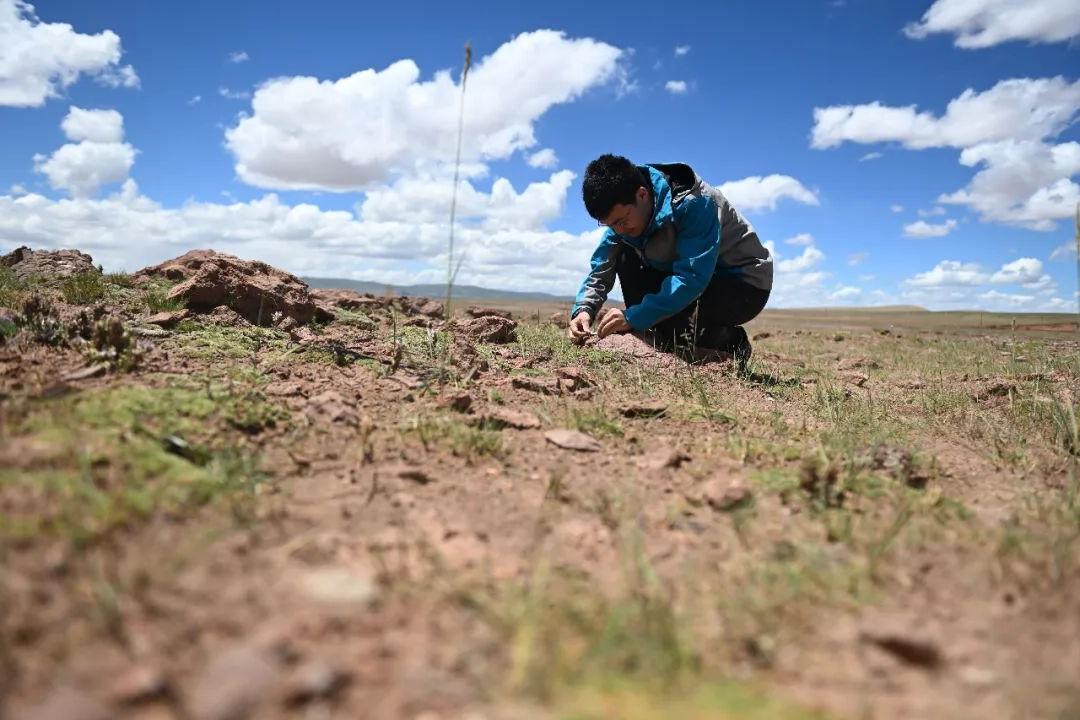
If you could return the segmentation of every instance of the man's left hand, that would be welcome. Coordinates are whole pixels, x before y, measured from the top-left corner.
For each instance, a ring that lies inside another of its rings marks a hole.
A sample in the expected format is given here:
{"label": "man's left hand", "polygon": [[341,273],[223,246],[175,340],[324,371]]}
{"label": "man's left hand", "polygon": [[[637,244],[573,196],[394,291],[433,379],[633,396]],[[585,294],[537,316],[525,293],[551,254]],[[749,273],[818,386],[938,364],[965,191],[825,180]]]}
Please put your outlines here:
{"label": "man's left hand", "polygon": [[629,332],[632,328],[626,320],[623,310],[611,309],[604,315],[599,324],[597,330],[597,334],[599,338],[603,338],[611,334],[616,333]]}

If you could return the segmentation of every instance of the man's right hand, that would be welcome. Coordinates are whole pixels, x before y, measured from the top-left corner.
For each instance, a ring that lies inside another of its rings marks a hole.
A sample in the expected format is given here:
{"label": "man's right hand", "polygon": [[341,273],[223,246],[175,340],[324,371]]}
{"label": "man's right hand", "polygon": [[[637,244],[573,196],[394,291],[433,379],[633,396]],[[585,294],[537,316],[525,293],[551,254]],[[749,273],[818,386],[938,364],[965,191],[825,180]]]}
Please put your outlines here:
{"label": "man's right hand", "polygon": [[568,327],[568,336],[574,342],[580,344],[590,335],[590,327],[592,320],[591,315],[586,311],[582,311],[572,318]]}

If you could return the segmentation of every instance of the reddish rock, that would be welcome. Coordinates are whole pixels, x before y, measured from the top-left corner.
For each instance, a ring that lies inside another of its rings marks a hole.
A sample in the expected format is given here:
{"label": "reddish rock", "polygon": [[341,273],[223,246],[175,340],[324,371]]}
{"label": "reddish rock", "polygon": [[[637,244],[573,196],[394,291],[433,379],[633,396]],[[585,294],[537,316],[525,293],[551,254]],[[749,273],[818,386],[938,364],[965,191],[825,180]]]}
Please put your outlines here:
{"label": "reddish rock", "polygon": [[439,405],[445,408],[462,413],[467,413],[471,409],[472,403],[472,397],[468,392],[461,391],[457,392],[451,392],[444,395],[439,399]]}
{"label": "reddish rock", "polygon": [[506,427],[517,429],[536,429],[541,427],[541,421],[537,416],[529,412],[500,407],[494,407],[485,412],[481,417],[481,423],[499,428]]}
{"label": "reddish rock", "polygon": [[602,449],[602,445],[592,437],[581,432],[567,429],[557,429],[546,432],[544,436],[547,441],[561,448],[583,452],[595,452]]}
{"label": "reddish rock", "polygon": [[457,324],[458,330],[467,337],[475,342],[494,343],[507,343],[516,341],[516,322],[505,318],[494,316],[483,316],[462,321]]}
{"label": "reddish rock", "polygon": [[353,310],[371,310],[387,307],[390,303],[390,298],[376,297],[366,294],[362,294],[352,290],[338,289],[313,289],[309,292],[315,299],[342,309]]}
{"label": "reddish rock", "polygon": [[234,310],[250,322],[263,325],[271,325],[275,312],[294,319],[299,323],[306,323],[312,320],[331,320],[333,315],[317,305],[306,284],[295,276],[258,261],[246,261],[234,256],[209,250],[195,250],[156,266],[146,268],[135,274],[136,278],[158,277],[182,281],[167,294],[170,299],[184,299],[192,312],[207,311],[219,306],[226,306]]}
{"label": "reddish rock", "polygon": [[51,278],[61,278],[88,272],[101,273],[94,264],[91,256],[76,250],[36,251],[24,246],[0,257],[0,266],[11,268],[18,279],[26,279],[36,276]]}
{"label": "reddish rock", "polygon": [[564,329],[568,327],[569,321],[567,313],[557,312],[549,316],[548,321],[551,324]]}
{"label": "reddish rock", "polygon": [[687,493],[686,497],[693,504],[706,504],[718,511],[727,511],[735,509],[749,502],[752,496],[752,492],[745,482],[738,478],[718,476],[707,480],[696,488]]}
{"label": "reddish rock", "polygon": [[471,306],[465,311],[469,316],[476,318],[490,316],[500,317],[511,321],[512,315],[510,311],[489,307]]}
{"label": "reddish rock", "polygon": [[190,312],[187,308],[175,311],[165,311],[157,313],[147,318],[146,322],[152,324],[167,328],[171,327],[190,316]]}

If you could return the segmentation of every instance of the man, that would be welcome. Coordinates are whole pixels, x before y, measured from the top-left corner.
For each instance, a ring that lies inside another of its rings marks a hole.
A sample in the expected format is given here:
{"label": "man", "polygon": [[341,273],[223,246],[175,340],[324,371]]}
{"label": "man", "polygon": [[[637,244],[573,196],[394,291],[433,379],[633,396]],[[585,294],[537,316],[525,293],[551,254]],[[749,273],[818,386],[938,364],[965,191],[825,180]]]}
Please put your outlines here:
{"label": "man", "polygon": [[719,191],[701,180],[689,166],[679,163],[636,166],[624,157],[606,154],[588,164],[582,190],[586,210],[606,229],[592,257],[590,271],[579,291],[571,313],[569,336],[582,343],[618,277],[627,310],[610,309],[600,321],[596,334],[602,338],[613,333],[654,331],[656,343],[667,350],[694,345],[731,352],[742,367],[750,357],[751,347],[742,325],[760,314],[771,292],[773,271],[772,257],[750,225]]}

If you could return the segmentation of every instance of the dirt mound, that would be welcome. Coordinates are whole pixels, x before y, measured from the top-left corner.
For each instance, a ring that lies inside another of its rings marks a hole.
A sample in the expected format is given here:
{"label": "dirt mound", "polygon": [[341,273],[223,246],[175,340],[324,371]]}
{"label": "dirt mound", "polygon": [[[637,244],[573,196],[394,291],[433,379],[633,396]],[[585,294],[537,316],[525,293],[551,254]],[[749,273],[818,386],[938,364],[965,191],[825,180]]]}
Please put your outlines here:
{"label": "dirt mound", "polygon": [[510,311],[489,307],[471,306],[465,310],[469,316],[475,318],[490,316],[501,317],[507,319],[512,319],[512,315]]}
{"label": "dirt mound", "polygon": [[270,325],[284,318],[291,318],[298,323],[304,324],[314,320],[326,321],[332,319],[332,314],[317,304],[307,285],[295,276],[258,261],[246,261],[231,255],[209,250],[195,250],[159,265],[146,268],[135,274],[136,281],[148,278],[163,278],[182,281],[168,292],[169,299],[183,299],[193,312],[206,312],[223,305],[234,310],[249,322],[260,325]]}
{"label": "dirt mound", "polygon": [[35,276],[42,277],[63,278],[87,272],[101,273],[93,263],[92,256],[76,250],[36,251],[24,246],[0,257],[0,266],[11,268],[17,277],[24,280]]}
{"label": "dirt mound", "polygon": [[349,310],[367,310],[387,307],[390,303],[390,298],[378,297],[372,295],[351,290],[333,289],[314,289],[309,292],[317,301],[327,305]]}

